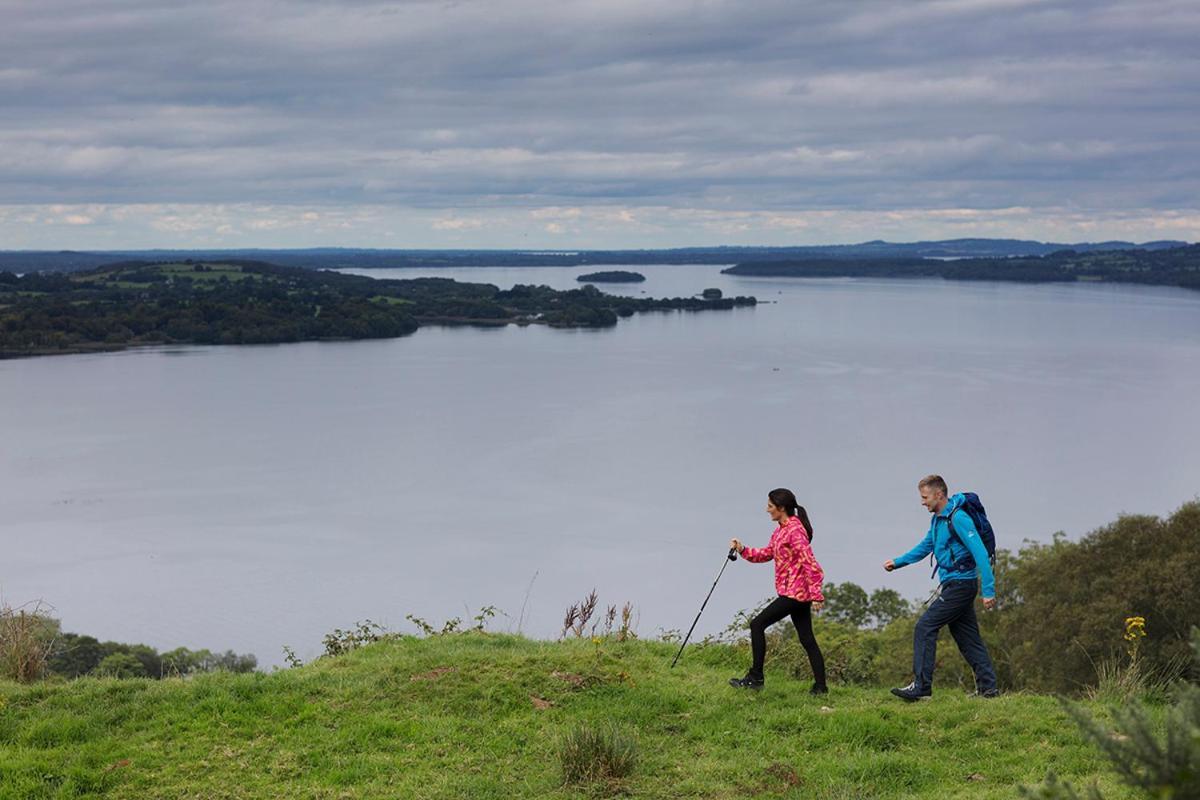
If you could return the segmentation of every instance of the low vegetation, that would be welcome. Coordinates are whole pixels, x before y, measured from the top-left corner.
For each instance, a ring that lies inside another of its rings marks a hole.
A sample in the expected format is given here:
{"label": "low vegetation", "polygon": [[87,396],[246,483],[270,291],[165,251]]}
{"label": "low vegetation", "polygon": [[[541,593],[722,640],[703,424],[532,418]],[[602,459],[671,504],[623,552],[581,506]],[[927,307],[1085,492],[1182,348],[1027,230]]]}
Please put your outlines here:
{"label": "low vegetation", "polygon": [[91,676],[122,678],[146,677],[156,679],[185,676],[214,671],[249,672],[257,668],[257,659],[253,654],[214,653],[206,649],[196,650],[180,647],[161,653],[151,646],[98,640],[91,636],[62,631],[60,622],[52,616],[51,609],[38,601],[19,608],[0,605],[0,679],[27,683],[43,679],[60,680]]}

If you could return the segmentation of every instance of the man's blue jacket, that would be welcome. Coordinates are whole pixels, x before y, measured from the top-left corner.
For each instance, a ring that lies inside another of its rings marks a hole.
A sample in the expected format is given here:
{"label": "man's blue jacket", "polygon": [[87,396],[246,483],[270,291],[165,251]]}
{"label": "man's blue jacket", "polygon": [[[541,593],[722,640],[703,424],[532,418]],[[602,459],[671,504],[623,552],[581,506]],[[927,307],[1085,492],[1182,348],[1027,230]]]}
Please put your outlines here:
{"label": "man's blue jacket", "polygon": [[[946,506],[932,517],[929,530],[924,539],[911,550],[892,560],[897,568],[921,561],[932,552],[937,562],[940,583],[956,580],[974,580],[977,573],[982,581],[982,596],[989,599],[995,596],[994,576],[986,549],[970,516],[960,508],[965,497],[960,493],[950,497]],[[948,522],[952,514],[956,536],[951,535]],[[974,566],[970,566],[968,555],[974,559]]]}

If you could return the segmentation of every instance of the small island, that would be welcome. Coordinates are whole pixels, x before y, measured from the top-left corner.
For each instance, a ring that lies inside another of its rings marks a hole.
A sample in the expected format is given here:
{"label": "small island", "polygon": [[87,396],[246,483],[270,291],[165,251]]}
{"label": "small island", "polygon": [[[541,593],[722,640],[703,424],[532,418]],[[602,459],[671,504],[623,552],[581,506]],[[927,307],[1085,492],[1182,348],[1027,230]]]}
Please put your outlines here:
{"label": "small island", "polygon": [[645,276],[638,272],[619,270],[609,270],[580,275],[576,281],[591,283],[640,283],[646,280]]}

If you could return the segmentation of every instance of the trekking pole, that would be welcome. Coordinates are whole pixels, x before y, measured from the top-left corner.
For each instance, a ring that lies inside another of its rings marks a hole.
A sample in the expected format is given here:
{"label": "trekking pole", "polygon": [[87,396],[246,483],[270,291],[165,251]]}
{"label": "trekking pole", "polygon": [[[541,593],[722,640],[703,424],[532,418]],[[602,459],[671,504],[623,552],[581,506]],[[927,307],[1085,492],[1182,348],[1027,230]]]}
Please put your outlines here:
{"label": "trekking pole", "polygon": [[687,634],[684,638],[683,642],[671,665],[672,670],[676,664],[680,657],[714,590],[718,582],[729,562],[736,561],[737,557],[734,548],[731,547],[720,571],[701,607]]}

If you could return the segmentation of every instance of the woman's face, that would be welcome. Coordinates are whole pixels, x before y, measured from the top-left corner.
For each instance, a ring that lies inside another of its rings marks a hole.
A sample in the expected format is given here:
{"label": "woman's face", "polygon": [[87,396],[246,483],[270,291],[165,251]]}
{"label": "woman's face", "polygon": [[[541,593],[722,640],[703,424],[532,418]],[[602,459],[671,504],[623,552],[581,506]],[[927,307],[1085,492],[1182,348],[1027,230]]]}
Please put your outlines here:
{"label": "woman's face", "polygon": [[773,521],[781,524],[786,521],[788,516],[786,511],[776,506],[768,499],[767,508],[767,512]]}

